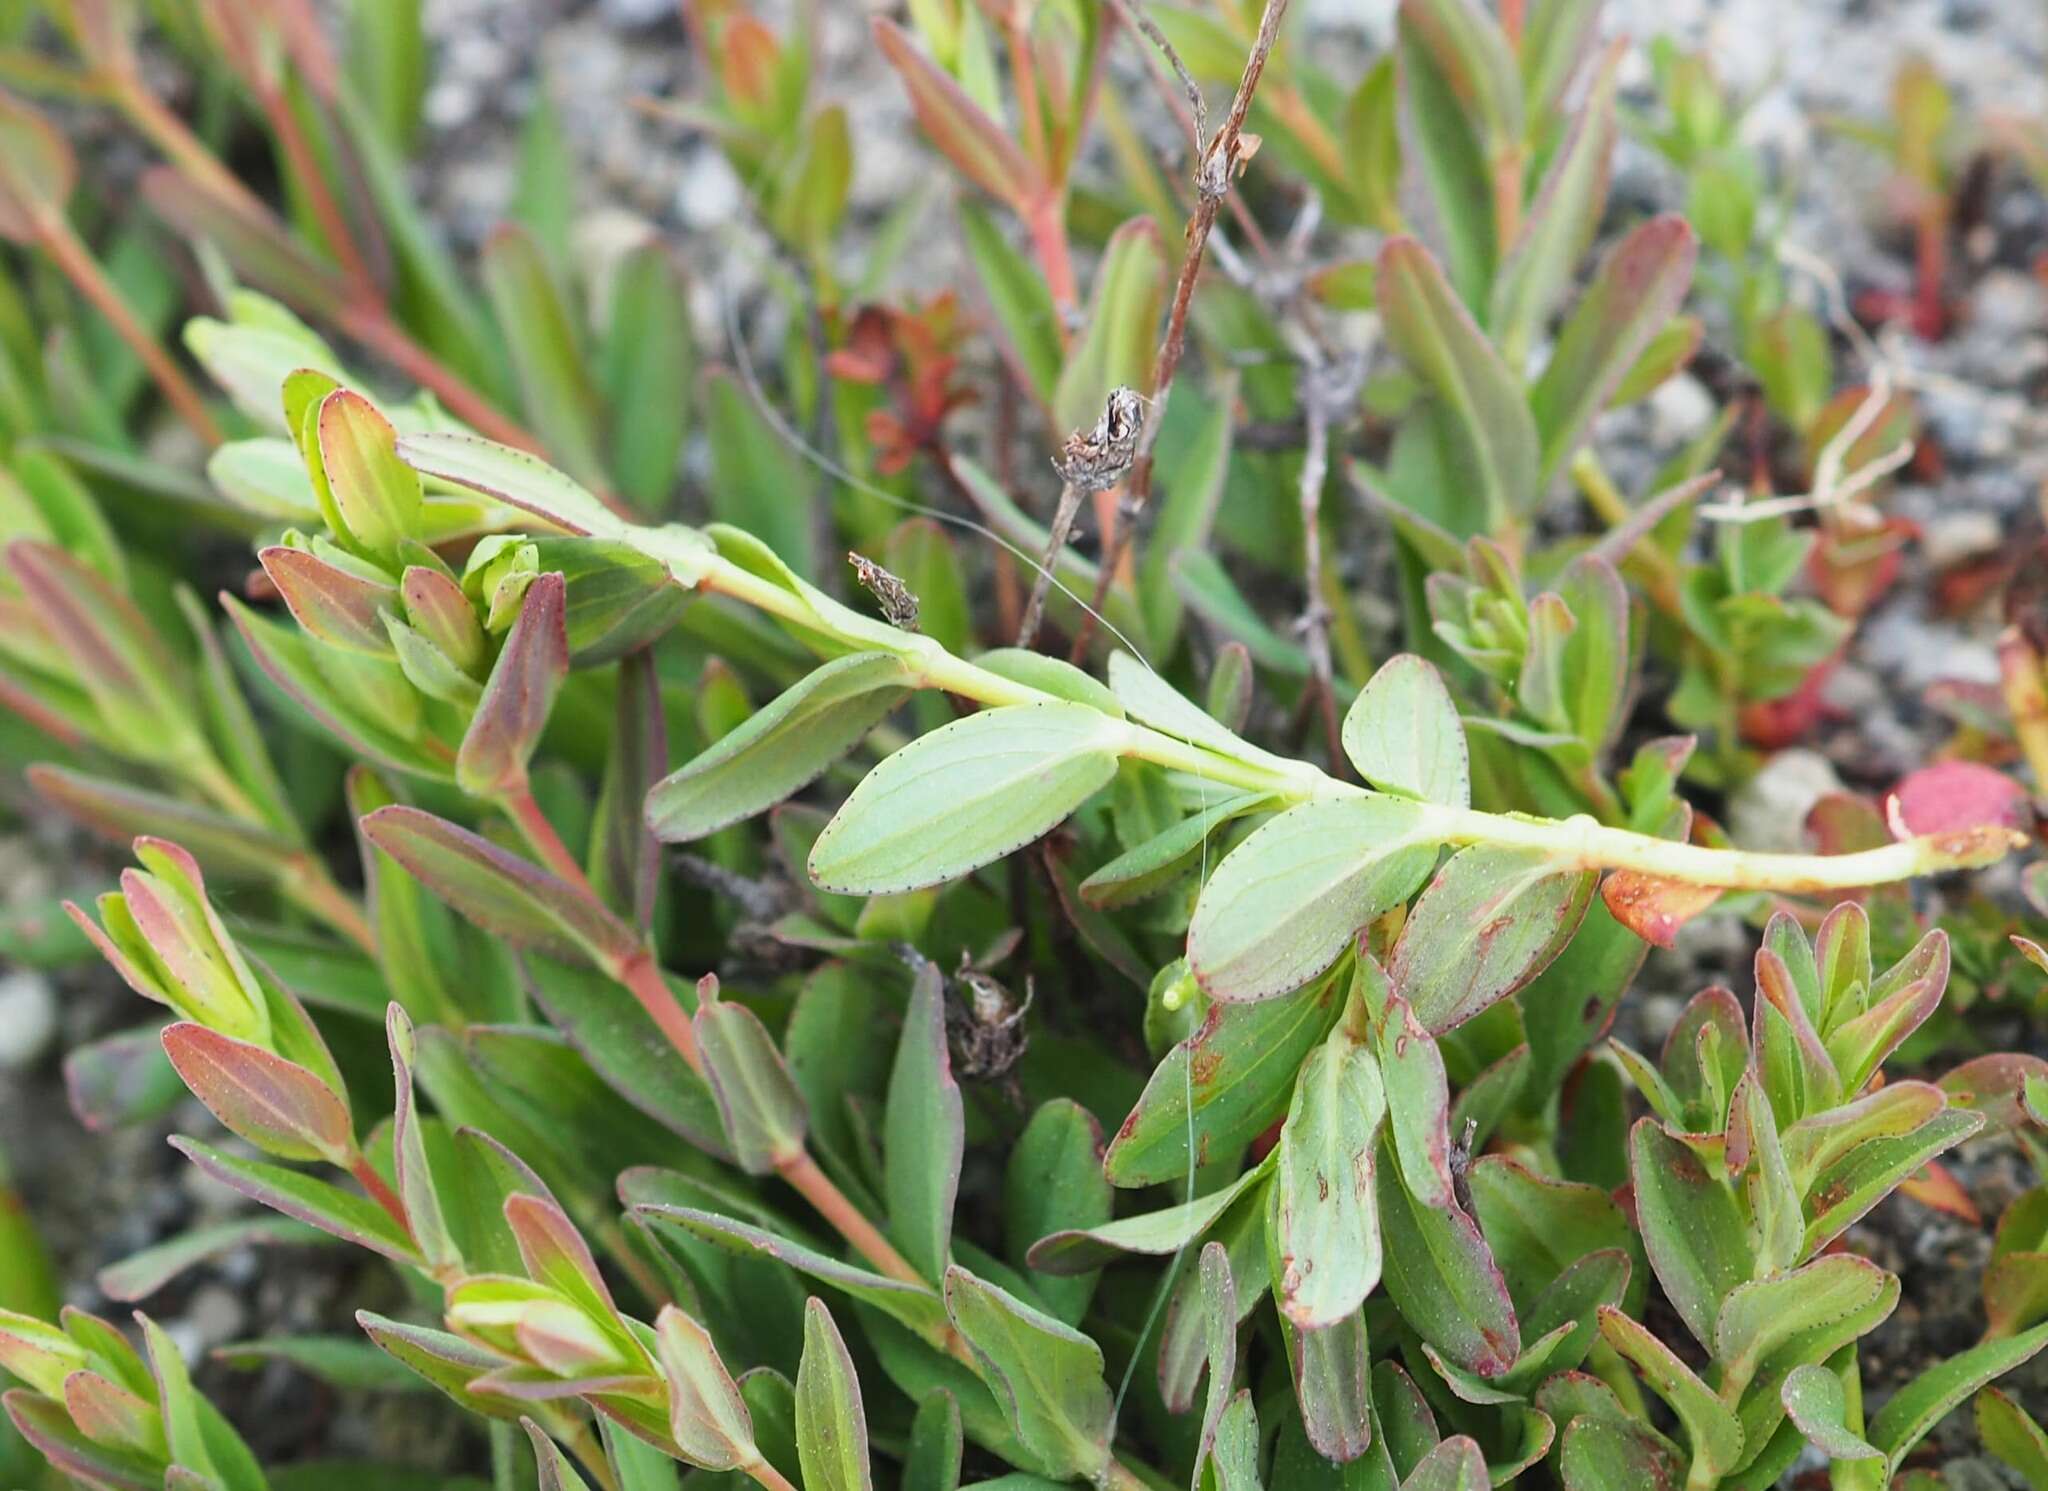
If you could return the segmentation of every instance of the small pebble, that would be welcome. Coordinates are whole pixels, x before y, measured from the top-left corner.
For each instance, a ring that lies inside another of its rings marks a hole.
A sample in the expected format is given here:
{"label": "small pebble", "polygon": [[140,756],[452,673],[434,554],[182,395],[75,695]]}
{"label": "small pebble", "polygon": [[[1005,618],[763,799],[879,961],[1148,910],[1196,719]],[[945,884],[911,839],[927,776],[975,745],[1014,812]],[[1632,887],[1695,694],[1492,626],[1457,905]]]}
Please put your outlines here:
{"label": "small pebble", "polygon": [[1714,419],[1717,408],[1712,397],[1700,382],[1689,374],[1681,373],[1665,381],[1650,395],[1651,441],[1661,449],[1674,448],[1696,439]]}
{"label": "small pebble", "polygon": [[0,976],[0,1070],[23,1070],[39,1060],[51,1046],[57,1031],[57,1005],[51,981],[41,971],[22,969]]}
{"label": "small pebble", "polygon": [[185,1316],[186,1321],[207,1347],[214,1347],[240,1338],[244,1333],[247,1317],[244,1305],[234,1292],[219,1284],[207,1284],[194,1294]]}
{"label": "small pebble", "polygon": [[1938,570],[1997,549],[2005,542],[2004,527],[1995,514],[1981,510],[1962,509],[1943,512],[1924,528],[1921,541],[1923,552],[1929,564]]}
{"label": "small pebble", "polygon": [[1729,829],[1736,843],[1748,850],[1804,852],[1806,819],[1815,802],[1828,793],[1842,790],[1843,785],[1832,762],[1817,751],[1796,747],[1778,751],[1729,801]]}

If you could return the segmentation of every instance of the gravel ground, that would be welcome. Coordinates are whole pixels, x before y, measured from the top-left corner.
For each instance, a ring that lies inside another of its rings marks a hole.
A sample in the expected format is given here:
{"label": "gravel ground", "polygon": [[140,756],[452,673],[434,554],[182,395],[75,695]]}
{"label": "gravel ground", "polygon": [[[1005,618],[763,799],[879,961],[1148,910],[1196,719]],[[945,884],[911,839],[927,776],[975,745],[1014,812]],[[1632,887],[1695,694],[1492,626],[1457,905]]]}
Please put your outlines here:
{"label": "gravel ground", "polygon": [[[1995,553],[2023,523],[2048,474],[2048,307],[2031,263],[2048,211],[2037,191],[2009,169],[1998,176],[1989,216],[1958,270],[1964,319],[1945,343],[1896,345],[1941,455],[1938,480],[1898,483],[1887,509],[1923,525],[1899,583],[1865,622],[1827,690],[1831,713],[1810,750],[1784,752],[1726,816],[1744,842],[1763,843],[1835,784],[1878,791],[1923,759],[1946,728],[1921,698],[1939,680],[1992,681],[1994,618],[1982,608],[1951,615],[1932,604],[1940,574]],[[720,343],[718,306],[754,287],[760,255],[733,175],[709,140],[626,99],[681,97],[698,72],[670,0],[428,0],[437,52],[420,189],[459,246],[476,245],[511,200],[521,122],[545,88],[586,168],[578,244],[593,272],[621,247],[657,231],[683,244],[707,347]],[[1791,237],[1822,250],[1851,289],[1903,287],[1911,266],[1874,156],[1813,122],[1830,113],[1877,119],[1899,59],[1921,52],[1956,92],[1960,111],[2048,118],[2048,6],[2003,0],[1610,0],[1612,28],[1643,38],[1663,31],[1710,50],[1724,78],[1757,98],[1748,127],[1777,167],[1801,186]],[[0,969],[0,1141],[82,1307],[111,1309],[89,1282],[93,1271],[151,1242],[237,1210],[162,1145],[165,1132],[209,1126],[196,1110],[122,1133],[88,1136],[68,1117],[56,1062],[61,1049],[139,1018],[135,1002],[103,968],[53,976]],[[243,1249],[189,1275],[149,1305],[195,1351],[256,1334],[349,1330],[348,1313],[389,1280],[334,1251]],[[1905,1276],[1905,1304],[1866,1352],[1867,1371],[1901,1373],[1972,1338],[1986,1230],[1895,1200],[1852,1234],[1854,1244]],[[421,1402],[330,1393],[281,1368],[231,1376],[209,1367],[208,1383],[266,1451],[292,1455],[378,1452],[427,1466],[458,1456]],[[853,113],[856,213],[871,221],[932,178],[900,92],[865,40],[875,0],[832,0],[823,11],[817,70]],[[1718,978],[1744,989],[1753,934],[1726,918],[1696,925],[1645,969],[1631,1015],[1650,1042],[1693,989]],[[0,902],[13,907],[104,887],[115,865],[97,848],[41,823],[0,839]],[[1644,411],[1617,417],[1602,437],[1617,475],[1643,475],[1712,413],[1703,389],[1680,378]],[[1366,58],[1390,33],[1391,0],[1299,0],[1320,56]],[[1984,1145],[1953,1165],[1987,1222],[2030,1180],[2014,1150]],[[1616,197],[1651,206],[1676,206],[1676,182],[1643,148],[1624,144]],[[899,283],[969,285],[947,232],[923,233]],[[1641,103],[1648,70],[1638,54],[1623,82]],[[1114,64],[1136,82],[1136,59],[1126,48]],[[1948,1438],[1968,1442],[1966,1416],[1951,1422]],[[935,230],[947,215],[941,189],[931,204]]]}

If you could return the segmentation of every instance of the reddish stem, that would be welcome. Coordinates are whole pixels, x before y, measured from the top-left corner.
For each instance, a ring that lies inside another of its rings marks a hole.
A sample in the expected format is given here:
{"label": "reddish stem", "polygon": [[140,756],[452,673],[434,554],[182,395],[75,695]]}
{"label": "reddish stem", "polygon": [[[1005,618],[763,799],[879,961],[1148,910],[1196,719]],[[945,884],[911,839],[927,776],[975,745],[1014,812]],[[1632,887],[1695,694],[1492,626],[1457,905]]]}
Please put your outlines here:
{"label": "reddish stem", "polygon": [[149,331],[143,326],[59,210],[36,213],[32,222],[39,242],[79,291],[99,312],[148,371],[168,402],[210,447],[222,445],[224,437],[199,394]]}
{"label": "reddish stem", "polygon": [[703,1076],[703,1064],[690,1017],[676,1001],[651,952],[643,949],[616,970],[615,978],[631,992],[694,1072]]}
{"label": "reddish stem", "polygon": [[358,295],[382,301],[373,276],[329,187],[320,163],[281,90],[268,87],[261,92],[261,105],[303,190],[324,237]]}
{"label": "reddish stem", "polygon": [[263,216],[268,210],[197,138],[178,115],[164,105],[137,76],[123,73],[114,81],[119,104],[130,120],[171,162],[176,169],[195,185],[251,215]]}
{"label": "reddish stem", "polygon": [[1916,302],[1914,312],[1915,331],[1923,338],[1930,341],[1940,339],[1947,331],[1948,316],[1945,298],[1948,216],[1945,203],[1937,200],[1921,211],[1916,222]]}
{"label": "reddish stem", "polygon": [[362,1186],[371,1199],[390,1215],[410,1240],[414,1237],[404,1205],[398,1196],[369,1163],[366,1157],[358,1153],[349,1165],[350,1172]]}
{"label": "reddish stem", "polygon": [[799,1150],[792,1158],[777,1162],[778,1174],[795,1189],[863,1255],[883,1273],[898,1280],[928,1288],[925,1280],[819,1168],[807,1151]]}
{"label": "reddish stem", "polygon": [[[1056,306],[1062,313],[1073,310],[1078,304],[1077,286],[1071,261],[1064,218],[1064,199],[1057,193],[1049,190],[1033,204],[1026,216],[1027,230]],[[1068,335],[1063,322],[1058,329],[1063,345]]]}
{"label": "reddish stem", "polygon": [[590,897],[594,901],[599,899],[590,885],[580,864],[568,849],[539,806],[526,782],[522,780],[518,785],[502,794],[500,800],[501,806],[515,822],[530,845],[550,871]]}

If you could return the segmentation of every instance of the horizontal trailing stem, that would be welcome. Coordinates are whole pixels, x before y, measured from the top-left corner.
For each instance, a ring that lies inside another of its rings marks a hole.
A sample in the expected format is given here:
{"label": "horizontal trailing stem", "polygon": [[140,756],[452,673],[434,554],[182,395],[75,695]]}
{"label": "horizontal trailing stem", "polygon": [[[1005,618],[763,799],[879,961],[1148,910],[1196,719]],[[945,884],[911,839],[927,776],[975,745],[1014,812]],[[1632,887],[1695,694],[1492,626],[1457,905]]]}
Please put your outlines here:
{"label": "horizontal trailing stem", "polygon": [[[1424,804],[1425,822],[1451,844],[1490,844],[1548,852],[1573,868],[1630,870],[1671,881],[1726,889],[1805,893],[1848,890],[1989,864],[2025,842],[2022,835],[1994,826],[1910,838],[1875,849],[1840,855],[1762,853],[1673,842],[1600,824],[1588,815],[1562,820]],[[1242,757],[1126,719],[1114,743],[1119,754],[1197,776],[1209,782],[1271,796],[1283,805],[1371,794],[1370,790],[1332,777],[1308,762],[1284,762],[1250,749]],[[928,636],[899,632],[892,650],[908,665],[914,686],[939,689],[987,707],[1050,703],[1058,697],[953,655]],[[811,605],[807,597],[720,556],[708,556],[695,577],[701,589],[725,595],[858,648],[875,649],[877,640],[865,617],[859,635],[835,630],[830,608]]]}

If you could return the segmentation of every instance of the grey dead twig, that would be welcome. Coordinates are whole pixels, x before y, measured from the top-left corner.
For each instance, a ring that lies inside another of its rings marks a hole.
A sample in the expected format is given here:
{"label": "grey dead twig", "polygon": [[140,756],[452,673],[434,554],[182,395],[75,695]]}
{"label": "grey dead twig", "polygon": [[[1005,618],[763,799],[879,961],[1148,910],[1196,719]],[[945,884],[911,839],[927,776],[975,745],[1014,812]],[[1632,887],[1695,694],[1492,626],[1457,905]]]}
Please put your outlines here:
{"label": "grey dead twig", "polygon": [[1110,391],[1103,413],[1092,430],[1071,433],[1052,462],[1063,483],[1043,560],[1037,571],[1019,630],[1017,646],[1031,647],[1040,627],[1045,599],[1058,558],[1066,546],[1082,496],[1114,488],[1131,469],[1145,418],[1145,401],[1135,390],[1121,386]]}
{"label": "grey dead twig", "polygon": [[[1165,331],[1155,359],[1151,384],[1152,406],[1141,430],[1129,479],[1117,512],[1117,521],[1106,541],[1095,592],[1078,628],[1071,656],[1083,657],[1095,632],[1095,622],[1150,498],[1153,454],[1171,387],[1184,351],[1189,309],[1212,229],[1233,177],[1243,167],[1256,143],[1245,138],[1243,126],[1288,8],[1288,0],[1267,0],[1253,47],[1248,56],[1227,117],[1198,150],[1194,178],[1198,202],[1186,228],[1186,244]],[[1165,39],[1141,24],[1139,29],[1161,46]],[[1185,66],[1174,56],[1176,71],[1185,74]]]}

